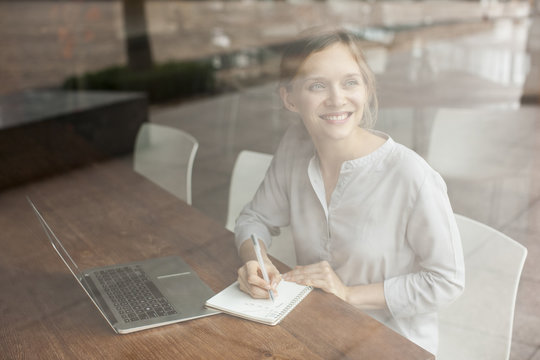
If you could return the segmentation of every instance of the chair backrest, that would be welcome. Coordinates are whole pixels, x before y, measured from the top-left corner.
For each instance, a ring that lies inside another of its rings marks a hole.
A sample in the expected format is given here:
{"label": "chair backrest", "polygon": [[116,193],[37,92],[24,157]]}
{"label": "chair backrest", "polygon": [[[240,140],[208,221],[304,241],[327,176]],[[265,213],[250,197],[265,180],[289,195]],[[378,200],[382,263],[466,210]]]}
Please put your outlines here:
{"label": "chair backrest", "polygon": [[440,338],[438,360],[452,359],[499,360],[508,360],[510,352],[515,304],[518,286],[527,251],[525,247],[498,231],[486,225],[461,215],[455,215],[462,240],[465,262],[466,279],[465,290],[461,297],[449,306],[440,311]]}
{"label": "chair backrest", "polygon": [[151,123],[144,123],[139,130],[135,143],[134,160],[134,170],[186,202],[191,205],[192,203],[191,185],[192,181],[192,171],[194,160],[198,147],[198,142],[193,136],[177,128]]}
{"label": "chair backrest", "polygon": [[[233,170],[231,178],[226,226],[230,231],[234,231],[235,221],[238,216],[245,205],[250,202],[263,180],[272,160],[273,156],[269,154],[244,150],[237,157]],[[296,257],[291,233],[289,227],[281,228],[281,234],[272,239],[272,247],[268,249],[268,253],[289,266],[293,268],[296,264]]]}
{"label": "chair backrest", "polygon": [[242,150],[239,154],[236,160],[231,177],[229,192],[228,211],[227,215],[226,228],[231,231],[234,231],[235,221],[243,208],[253,197],[263,180],[272,160],[273,156],[269,154],[246,150]]}

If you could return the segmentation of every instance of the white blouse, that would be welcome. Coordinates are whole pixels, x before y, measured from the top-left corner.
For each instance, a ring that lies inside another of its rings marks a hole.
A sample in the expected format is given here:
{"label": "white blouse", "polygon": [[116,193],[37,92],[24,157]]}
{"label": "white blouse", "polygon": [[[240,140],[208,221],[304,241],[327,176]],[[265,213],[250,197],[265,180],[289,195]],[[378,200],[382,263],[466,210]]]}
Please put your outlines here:
{"label": "white blouse", "polygon": [[464,262],[460,237],[443,179],[416,153],[392,140],[388,135],[373,131],[388,140],[372,154],[343,163],[336,187],[328,205],[317,155],[309,135],[302,124],[298,123],[291,126],[283,137],[263,182],[251,202],[247,204],[237,220],[235,230],[237,247],[253,233],[271,247],[271,236],[279,233],[279,228],[290,225],[294,240],[298,264],[305,265],[327,260],[343,282],[347,286],[384,282],[384,293],[388,310],[365,311],[370,315],[436,355],[438,340],[437,308],[455,300],[464,290]]}

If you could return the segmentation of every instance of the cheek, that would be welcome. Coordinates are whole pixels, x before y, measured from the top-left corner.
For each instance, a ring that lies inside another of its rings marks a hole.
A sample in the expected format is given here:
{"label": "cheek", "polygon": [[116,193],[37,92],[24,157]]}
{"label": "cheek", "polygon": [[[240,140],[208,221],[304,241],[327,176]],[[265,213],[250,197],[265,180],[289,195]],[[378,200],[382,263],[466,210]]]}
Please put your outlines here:
{"label": "cheek", "polygon": [[366,104],[368,101],[368,93],[366,89],[360,91],[356,94],[356,98],[358,102],[362,104]]}
{"label": "cheek", "polygon": [[322,94],[318,93],[313,94],[305,94],[297,97],[297,102],[299,111],[306,113],[308,112],[312,112],[316,111],[319,106],[324,102],[325,98]]}
{"label": "cheek", "polygon": [[349,98],[351,102],[353,102],[357,108],[359,110],[363,109],[366,105],[367,107],[367,99],[368,101],[366,94],[363,92],[359,92],[361,93],[355,94]]}
{"label": "cheek", "polygon": [[350,99],[354,99],[360,101],[365,101],[367,98],[367,89],[363,86],[358,86],[352,89],[351,89],[348,95]]}

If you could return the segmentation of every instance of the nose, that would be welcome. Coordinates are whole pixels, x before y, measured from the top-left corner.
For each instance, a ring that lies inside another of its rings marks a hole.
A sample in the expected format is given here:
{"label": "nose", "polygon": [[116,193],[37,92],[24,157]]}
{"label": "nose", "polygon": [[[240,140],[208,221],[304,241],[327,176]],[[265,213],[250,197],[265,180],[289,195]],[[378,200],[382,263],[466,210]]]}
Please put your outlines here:
{"label": "nose", "polygon": [[329,90],[328,96],[326,102],[327,106],[331,106],[338,107],[344,105],[346,101],[346,97],[344,91],[341,87],[337,86],[332,86]]}

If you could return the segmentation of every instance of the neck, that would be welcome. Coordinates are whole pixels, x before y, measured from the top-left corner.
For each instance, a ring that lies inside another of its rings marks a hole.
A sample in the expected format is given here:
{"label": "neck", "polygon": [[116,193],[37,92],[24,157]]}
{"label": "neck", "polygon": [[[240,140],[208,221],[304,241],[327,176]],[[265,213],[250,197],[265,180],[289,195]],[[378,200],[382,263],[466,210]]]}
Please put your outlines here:
{"label": "neck", "polygon": [[360,127],[353,135],[346,138],[347,139],[318,141],[312,138],[318,155],[326,193],[326,200],[329,205],[331,196],[339,177],[342,164],[346,161],[355,159],[370,154],[385,142],[385,140]]}
{"label": "neck", "polygon": [[343,162],[361,157],[371,152],[370,137],[374,135],[359,127],[353,136],[347,137],[346,139],[318,141],[314,138],[313,140],[322,168],[328,171],[333,170],[338,172]]}

